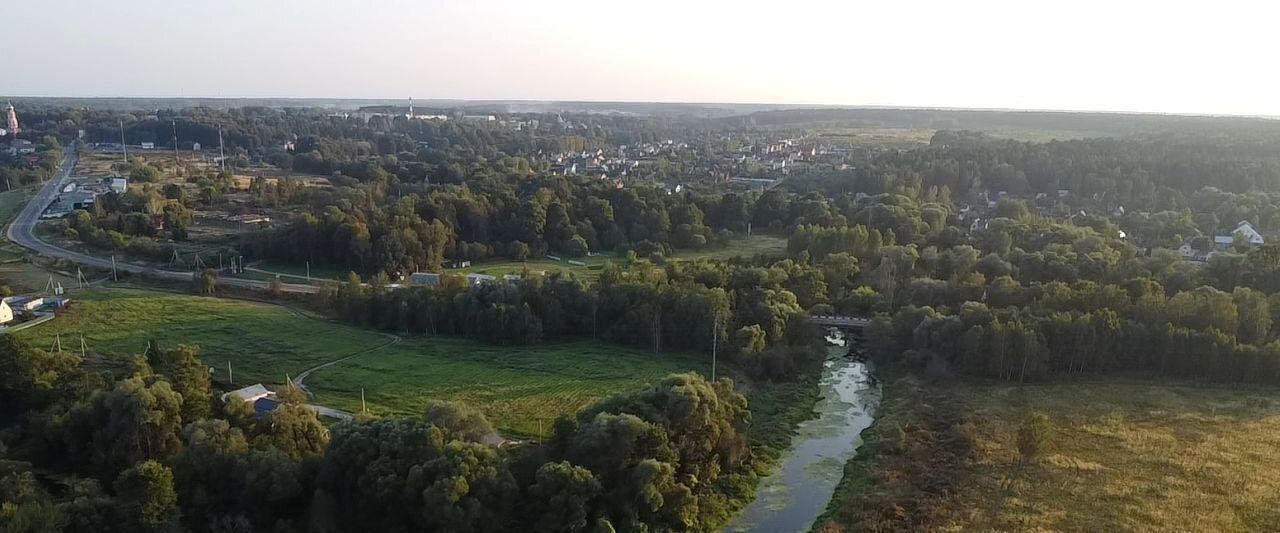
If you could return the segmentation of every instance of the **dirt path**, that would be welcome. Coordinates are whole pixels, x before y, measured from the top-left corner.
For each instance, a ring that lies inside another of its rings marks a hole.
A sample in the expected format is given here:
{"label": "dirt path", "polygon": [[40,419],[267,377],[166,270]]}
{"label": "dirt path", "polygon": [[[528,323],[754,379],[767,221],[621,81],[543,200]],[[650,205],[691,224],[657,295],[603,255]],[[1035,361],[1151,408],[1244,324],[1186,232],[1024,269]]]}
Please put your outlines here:
{"label": "dirt path", "polygon": [[376,351],[401,341],[401,337],[396,335],[382,332],[377,332],[381,335],[388,338],[388,341],[379,345],[352,353],[335,360],[324,363],[308,369],[297,375],[293,380],[296,385],[308,392],[305,385],[305,380],[314,372],[371,352]]}

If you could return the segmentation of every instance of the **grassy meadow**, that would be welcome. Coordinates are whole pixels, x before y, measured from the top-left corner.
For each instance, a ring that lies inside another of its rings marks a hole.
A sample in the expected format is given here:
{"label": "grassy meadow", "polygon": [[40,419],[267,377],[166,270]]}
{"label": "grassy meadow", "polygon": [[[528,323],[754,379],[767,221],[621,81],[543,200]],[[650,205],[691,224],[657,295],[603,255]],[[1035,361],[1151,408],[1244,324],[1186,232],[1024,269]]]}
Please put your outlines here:
{"label": "grassy meadow", "polygon": [[[1131,381],[1117,378],[1020,386],[967,382],[951,385],[927,385],[910,376],[885,381],[886,400],[875,424],[864,436],[869,444],[846,468],[846,477],[818,531],[838,531],[888,527],[940,531],[1177,531],[1232,532],[1280,530],[1280,390],[1162,381]],[[1016,443],[1018,428],[1031,411],[1047,414],[1053,428],[1046,453],[1033,462],[1022,462]]]}
{"label": "grassy meadow", "polygon": [[684,355],[655,355],[650,352],[586,340],[524,347],[501,347],[453,337],[408,338],[393,344],[387,335],[321,319],[287,308],[267,304],[127,288],[108,288],[78,291],[65,314],[51,322],[15,333],[39,348],[49,349],[60,334],[64,349],[78,350],[80,335],[85,338],[89,351],[117,361],[142,352],[150,339],[169,347],[182,343],[200,345],[202,359],[218,371],[217,378],[225,381],[226,362],[232,361],[236,385],[260,382],[273,385],[314,366],[375,347],[381,348],[313,373],[306,383],[319,404],[358,412],[362,386],[371,412],[382,414],[418,414],[428,399],[462,400],[481,408],[504,434],[529,436],[549,433],[552,421],[611,394],[639,389],[674,372],[697,371],[709,375],[709,359]]}
{"label": "grassy meadow", "polygon": [[709,376],[710,360],[679,355],[656,355],[651,352],[586,340],[533,346],[509,347],[484,344],[453,337],[410,338],[384,349],[314,373],[307,381],[308,388],[335,408],[359,412],[362,386],[370,411],[379,414],[413,415],[420,413],[425,402],[432,399],[460,400],[481,409],[504,434],[519,436],[548,436],[556,416],[572,413],[607,396],[656,383],[670,373],[696,371]]}
{"label": "grassy meadow", "polygon": [[51,322],[17,333],[38,347],[48,348],[60,334],[64,347],[79,348],[79,338],[83,335],[89,350],[110,358],[125,358],[142,352],[150,339],[169,347],[178,344],[200,345],[202,360],[219,371],[217,378],[224,381],[227,361],[232,362],[235,383],[281,383],[287,373],[292,375],[324,362],[387,342],[388,338],[378,333],[336,323],[301,316],[286,308],[259,303],[135,289],[110,288],[79,291],[72,295],[72,306],[60,317]]}
{"label": "grassy meadow", "polygon": [[[610,255],[603,255],[578,259],[585,265],[569,265],[567,257],[558,262],[550,259],[532,259],[525,261],[492,261],[478,262],[466,268],[447,271],[461,274],[478,273],[499,276],[507,274],[519,274],[526,269],[532,272],[545,272],[549,274],[557,270],[572,273],[580,279],[591,281],[597,279],[604,264],[611,261],[615,264],[625,265],[625,259]],[[734,239],[724,246],[709,246],[701,250],[677,249],[670,259],[675,260],[716,259],[722,260],[741,256],[750,257],[759,254],[778,254],[785,251],[787,243],[785,238],[769,235],[758,234],[753,236]]]}
{"label": "grassy meadow", "polygon": [[[970,508],[983,511],[957,520],[957,525],[965,529],[1111,531],[1274,531],[1280,529],[1280,391],[1194,384],[1159,384],[1112,380],[1093,383],[1066,383],[1020,387],[978,386],[965,387],[962,397],[974,408],[973,421],[977,446],[975,485],[963,496]],[[1022,419],[1031,409],[1049,415],[1055,429],[1048,454],[1035,465],[1018,466],[1015,434]]]}
{"label": "grassy meadow", "polygon": [[701,250],[679,249],[674,252],[673,259],[682,260],[691,260],[704,258],[713,259],[728,259],[736,257],[751,257],[758,254],[780,254],[786,251],[787,239],[783,237],[763,234],[755,234],[751,236],[733,239],[723,246],[709,246]]}

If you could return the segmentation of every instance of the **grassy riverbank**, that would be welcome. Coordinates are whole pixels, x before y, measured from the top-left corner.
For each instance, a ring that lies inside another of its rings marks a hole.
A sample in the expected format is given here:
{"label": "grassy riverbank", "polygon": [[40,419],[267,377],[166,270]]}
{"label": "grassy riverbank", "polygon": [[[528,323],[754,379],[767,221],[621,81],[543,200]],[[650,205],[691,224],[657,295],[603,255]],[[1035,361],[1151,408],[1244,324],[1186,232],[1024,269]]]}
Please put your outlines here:
{"label": "grassy riverbank", "polygon": [[936,529],[962,510],[954,496],[961,489],[971,469],[972,443],[962,403],[954,389],[925,383],[915,376],[891,367],[879,369],[882,386],[882,397],[873,425],[862,433],[863,443],[855,457],[846,464],[844,475],[824,513],[815,523],[814,531],[874,530],[879,531],[907,530],[919,531]]}
{"label": "grassy riverbank", "polygon": [[[1280,390],[1165,381],[1138,381],[1115,378],[1021,386],[967,381],[947,385],[927,384],[914,377],[900,376],[885,382],[885,397],[879,417],[858,457],[848,464],[844,480],[818,530],[1147,531],[1253,531],[1280,530]],[[1030,411],[1047,414],[1052,425],[1049,452],[1033,463],[1024,463],[1017,452],[1016,435],[1022,421]]]}

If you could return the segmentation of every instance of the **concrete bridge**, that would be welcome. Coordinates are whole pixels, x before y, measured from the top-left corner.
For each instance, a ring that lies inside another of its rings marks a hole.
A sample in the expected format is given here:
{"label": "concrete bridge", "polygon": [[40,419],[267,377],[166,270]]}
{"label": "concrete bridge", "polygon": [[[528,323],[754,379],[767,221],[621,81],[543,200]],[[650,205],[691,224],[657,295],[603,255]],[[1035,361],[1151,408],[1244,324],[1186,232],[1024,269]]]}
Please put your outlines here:
{"label": "concrete bridge", "polygon": [[861,317],[838,315],[810,315],[810,320],[813,324],[826,327],[834,327],[854,330],[861,332],[871,321],[871,319]]}

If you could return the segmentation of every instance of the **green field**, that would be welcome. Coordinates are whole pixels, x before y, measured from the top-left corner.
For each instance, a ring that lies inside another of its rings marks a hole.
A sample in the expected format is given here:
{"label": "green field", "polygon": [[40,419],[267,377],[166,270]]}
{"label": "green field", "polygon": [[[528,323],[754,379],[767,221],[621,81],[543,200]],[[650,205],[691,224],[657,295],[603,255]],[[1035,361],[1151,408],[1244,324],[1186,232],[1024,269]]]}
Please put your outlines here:
{"label": "green field", "polygon": [[751,257],[758,254],[780,254],[786,251],[787,239],[782,237],[760,234],[756,234],[749,237],[740,238],[732,240],[724,247],[710,246],[700,250],[677,249],[674,258],[681,260],[689,260],[705,258],[716,259],[727,259],[740,256],[745,257]]}
{"label": "green field", "polygon": [[285,308],[257,303],[142,290],[113,288],[88,290],[72,295],[73,301],[67,313],[52,322],[18,333],[38,347],[51,347],[56,336],[61,335],[64,346],[79,348],[79,338],[83,335],[89,350],[115,359],[142,353],[150,339],[171,346],[181,343],[200,345],[203,361],[220,371],[218,378],[224,381],[227,361],[232,362],[235,382],[241,384],[259,382],[282,383],[286,374],[294,374],[321,363],[386,342],[387,338],[375,332],[301,316]]}
{"label": "green field", "polygon": [[25,204],[34,189],[33,187],[25,187],[15,190],[0,192],[0,224],[8,224],[15,217]]}
{"label": "green field", "polygon": [[[452,270],[447,272],[464,274],[477,273],[499,276],[507,274],[519,274],[526,269],[532,272],[545,272],[549,274],[558,270],[572,273],[580,279],[589,280],[596,280],[605,263],[610,262],[621,265],[625,265],[625,260],[614,256],[603,255],[578,259],[586,265],[570,265],[567,259],[556,261],[549,259],[531,259],[523,262],[507,261],[478,262],[467,268]],[[677,249],[671,259],[676,260],[716,259],[729,259],[735,257],[749,257],[759,254],[779,254],[785,252],[787,243],[785,238],[760,234],[732,240],[725,246],[709,246],[701,250]]]}
{"label": "green field", "polygon": [[418,414],[428,399],[460,400],[480,408],[501,431],[512,436],[548,435],[555,417],[568,414],[614,393],[636,389],[658,381],[672,372],[696,371],[709,375],[709,359],[664,355],[591,341],[581,341],[526,347],[501,347],[450,337],[414,338],[315,373],[307,381],[308,388],[334,407],[351,411],[360,410],[360,390],[363,386],[370,411],[379,414]]}
{"label": "green field", "polygon": [[306,383],[319,404],[358,412],[362,386],[370,409],[374,413],[417,414],[430,399],[461,400],[480,407],[505,434],[520,436],[538,435],[540,420],[545,435],[557,415],[571,414],[594,401],[614,393],[638,389],[673,372],[696,371],[709,374],[708,360],[677,355],[655,355],[646,351],[588,341],[525,347],[500,347],[452,337],[413,338],[389,345],[389,335],[323,320],[288,308],[267,304],[125,288],[90,289],[75,295],[66,314],[49,323],[16,333],[41,349],[49,349],[59,334],[65,349],[77,349],[82,334],[90,351],[115,359],[141,353],[150,339],[171,346],[181,343],[200,345],[203,360],[218,371],[218,380],[225,380],[226,362],[232,361],[236,385],[255,383],[276,384],[314,366],[375,347],[386,346],[314,373]]}

